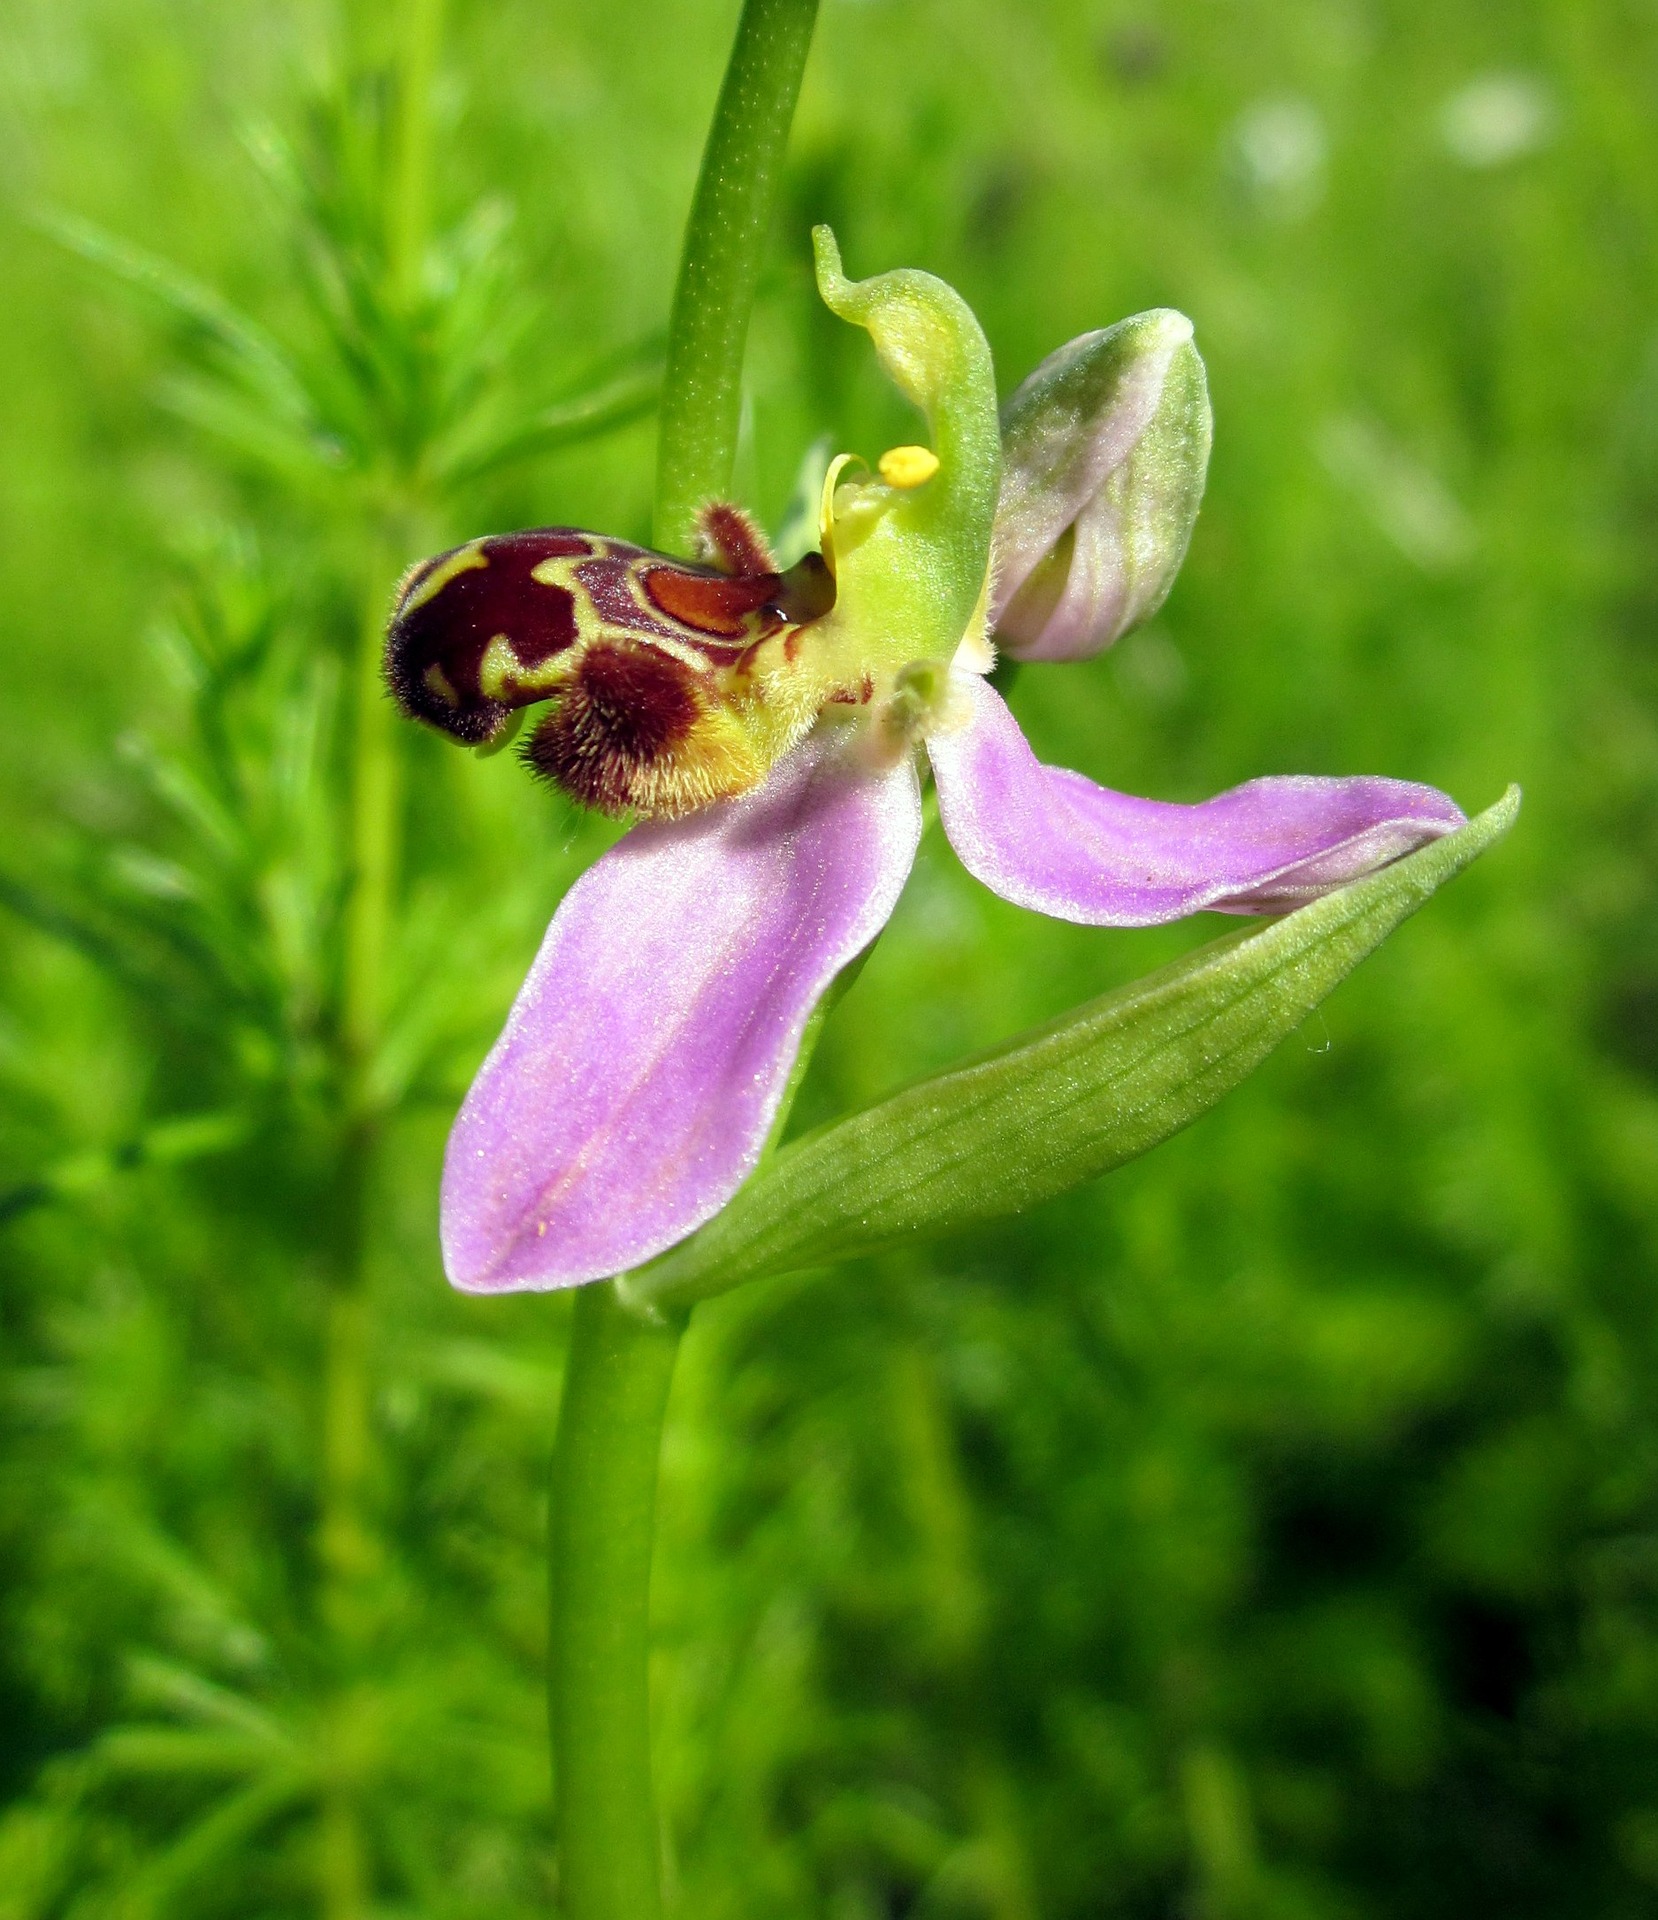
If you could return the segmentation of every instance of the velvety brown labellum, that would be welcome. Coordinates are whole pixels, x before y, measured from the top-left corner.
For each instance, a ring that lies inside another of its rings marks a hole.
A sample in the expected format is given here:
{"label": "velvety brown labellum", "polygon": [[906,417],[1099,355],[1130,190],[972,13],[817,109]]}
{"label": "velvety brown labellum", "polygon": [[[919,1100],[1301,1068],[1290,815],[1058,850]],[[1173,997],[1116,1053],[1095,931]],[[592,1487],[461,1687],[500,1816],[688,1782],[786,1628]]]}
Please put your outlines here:
{"label": "velvety brown labellum", "polygon": [[484,744],[499,730],[512,706],[547,697],[545,692],[528,694],[523,702],[489,697],[481,683],[482,663],[492,641],[500,636],[523,668],[541,668],[578,641],[578,612],[573,588],[535,579],[536,569],[551,559],[584,560],[603,550],[606,544],[576,530],[552,528],[484,538],[419,564],[403,580],[388,633],[385,661],[387,681],[404,710],[469,744]]}
{"label": "velvety brown labellum", "polygon": [[817,554],[784,573],[776,571],[763,537],[739,508],[713,504],[702,515],[701,547],[718,565],[682,561],[624,542],[563,527],[481,538],[420,564],[403,581],[386,639],[386,679],[406,712],[469,744],[484,745],[498,737],[512,710],[549,700],[555,704],[526,751],[532,765],[582,801],[612,811],[680,812],[752,782],[766,765],[764,734],[742,720],[767,705],[755,668],[766,642],[783,634],[791,652],[797,628],[829,611],[834,582]]}
{"label": "velvety brown labellum", "polygon": [[704,705],[694,681],[680,663],[653,650],[597,644],[586,651],[578,674],[524,749],[527,760],[539,772],[583,803],[613,814],[636,805],[639,768],[668,766],[696,733]]}

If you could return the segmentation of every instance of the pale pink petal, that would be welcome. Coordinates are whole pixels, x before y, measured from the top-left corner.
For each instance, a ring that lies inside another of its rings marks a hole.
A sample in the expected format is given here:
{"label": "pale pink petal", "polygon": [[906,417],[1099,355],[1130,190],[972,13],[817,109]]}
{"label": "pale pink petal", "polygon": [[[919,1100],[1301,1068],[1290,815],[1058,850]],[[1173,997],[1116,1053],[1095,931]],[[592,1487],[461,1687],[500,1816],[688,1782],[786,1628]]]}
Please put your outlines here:
{"label": "pale pink petal", "polygon": [[956,724],[928,739],[944,829],[967,870],[1002,897],[1036,911],[1085,924],[1135,926],[1174,920],[1204,908],[1237,913],[1281,913],[1463,824],[1461,809],[1434,788],[1387,778],[1272,777],[1255,780],[1192,806],[1139,798],[1101,788],[1078,773],[1040,764],[1000,695],[983,680],[959,672],[954,678]]}
{"label": "pale pink petal", "polygon": [[911,762],[874,772],[848,754],[840,728],[819,727],[754,794],[678,821],[638,826],[576,882],[555,916],[501,1036],[471,1088],[450,1137],[441,1196],[445,1266],[455,1286],[484,1292],[569,1286],[619,1273],[659,1253],[718,1212],[755,1165],[782,1096],[809,1012],[836,974],[875,937],[894,909],[920,838],[919,793]]}

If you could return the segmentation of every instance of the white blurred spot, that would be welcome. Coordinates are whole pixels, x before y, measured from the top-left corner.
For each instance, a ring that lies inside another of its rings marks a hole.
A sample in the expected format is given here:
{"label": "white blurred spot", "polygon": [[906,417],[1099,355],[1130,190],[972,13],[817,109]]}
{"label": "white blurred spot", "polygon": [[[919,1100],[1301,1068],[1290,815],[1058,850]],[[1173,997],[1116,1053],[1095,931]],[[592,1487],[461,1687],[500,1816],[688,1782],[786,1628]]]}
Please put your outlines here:
{"label": "white blurred spot", "polygon": [[1519,72],[1497,72],[1481,75],[1450,95],[1440,109],[1439,126],[1442,141],[1452,157],[1471,169],[1491,169],[1505,165],[1547,146],[1554,136],[1558,116],[1552,95],[1539,79]]}
{"label": "white blurred spot", "polygon": [[1187,665],[1172,637],[1161,626],[1153,625],[1130,635],[1118,644],[1112,655],[1118,683],[1132,699],[1150,708],[1168,708],[1180,702],[1191,680]]}
{"label": "white blurred spot", "polygon": [[1376,527],[1413,563],[1427,572],[1444,572],[1462,563],[1472,552],[1478,536],[1471,518],[1442,481],[1427,466],[1393,440],[1377,422],[1362,416],[1346,414],[1328,417],[1317,432],[1317,451],[1327,470],[1351,492]]}
{"label": "white blurred spot", "polygon": [[1312,102],[1293,96],[1258,101],[1241,115],[1232,132],[1232,145],[1246,185],[1265,208],[1283,217],[1298,217],[1312,210],[1322,197],[1328,145],[1322,117]]}
{"label": "white blurred spot", "polygon": [[982,922],[972,895],[955,881],[957,876],[931,859],[918,862],[906,894],[907,922],[912,937],[921,945],[956,955],[982,940]]}

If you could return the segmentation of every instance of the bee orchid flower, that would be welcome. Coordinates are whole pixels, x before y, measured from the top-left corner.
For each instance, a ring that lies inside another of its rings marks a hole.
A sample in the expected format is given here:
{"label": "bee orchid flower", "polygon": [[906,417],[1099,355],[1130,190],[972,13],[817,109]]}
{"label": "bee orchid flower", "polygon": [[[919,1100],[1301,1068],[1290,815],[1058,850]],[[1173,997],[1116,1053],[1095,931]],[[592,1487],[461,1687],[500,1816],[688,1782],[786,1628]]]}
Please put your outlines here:
{"label": "bee orchid flower", "polygon": [[1463,824],[1462,811],[1434,788],[1387,778],[1263,777],[1195,805],[1132,797],[1039,761],[990,679],[993,631],[1015,658],[1066,660],[1096,652],[1161,602],[1183,553],[1202,487],[1210,424],[1201,364],[1180,315],[1151,314],[1061,348],[998,415],[989,349],[969,308],[945,283],[911,270],[848,282],[831,234],[815,234],[819,291],[835,314],[867,329],[887,374],[927,419],[931,445],[893,449],[869,472],[845,455],[831,465],[822,496],[820,553],[779,572],[755,527],[734,507],[705,509],[700,559],[689,563],[596,535],[556,528],[477,540],[415,568],[403,584],[388,636],[387,675],[405,710],[474,745],[499,743],[529,706],[547,706],[524,747],[528,762],[580,801],[639,820],[568,892],[453,1127],[443,1176],[441,1238],[450,1281],[475,1292],[574,1286],[638,1267],[717,1214],[757,1164],[774,1126],[813,1008],[893,914],[922,836],[921,767],[931,767],[943,830],[968,872],[1008,901],[1090,925],[1146,926],[1199,912],[1282,913]]}

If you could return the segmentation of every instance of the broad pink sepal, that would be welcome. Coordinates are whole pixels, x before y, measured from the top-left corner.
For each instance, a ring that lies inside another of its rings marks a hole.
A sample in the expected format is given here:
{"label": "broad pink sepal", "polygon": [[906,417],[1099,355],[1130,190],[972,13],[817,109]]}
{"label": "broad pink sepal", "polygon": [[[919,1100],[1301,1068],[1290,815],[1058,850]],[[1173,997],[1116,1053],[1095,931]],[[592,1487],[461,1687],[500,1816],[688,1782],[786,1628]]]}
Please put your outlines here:
{"label": "broad pink sepal", "polygon": [[1161,802],[1106,790],[1076,772],[1039,763],[1005,702],[985,681],[958,672],[956,711],[966,722],[928,739],[944,829],[966,868],[993,891],[1022,907],[1083,924],[1133,926],[1167,922],[1204,909],[1238,913],[1283,913],[1464,824],[1463,813],[1447,796],[1428,786],[1387,778],[1270,777],[1254,780],[1196,805]]}
{"label": "broad pink sepal", "polygon": [[775,1116],[811,1009],[837,973],[873,939],[891,914],[914,858],[921,826],[917,780],[909,761],[876,773],[850,757],[841,728],[821,726],[752,794],[674,822],[639,825],[578,880],[558,910],[499,1040],[475,1080],[450,1135],[442,1189],[442,1243],[447,1274],[458,1288],[481,1292],[567,1287],[622,1272],[661,1252],[718,1212],[755,1165]]}

